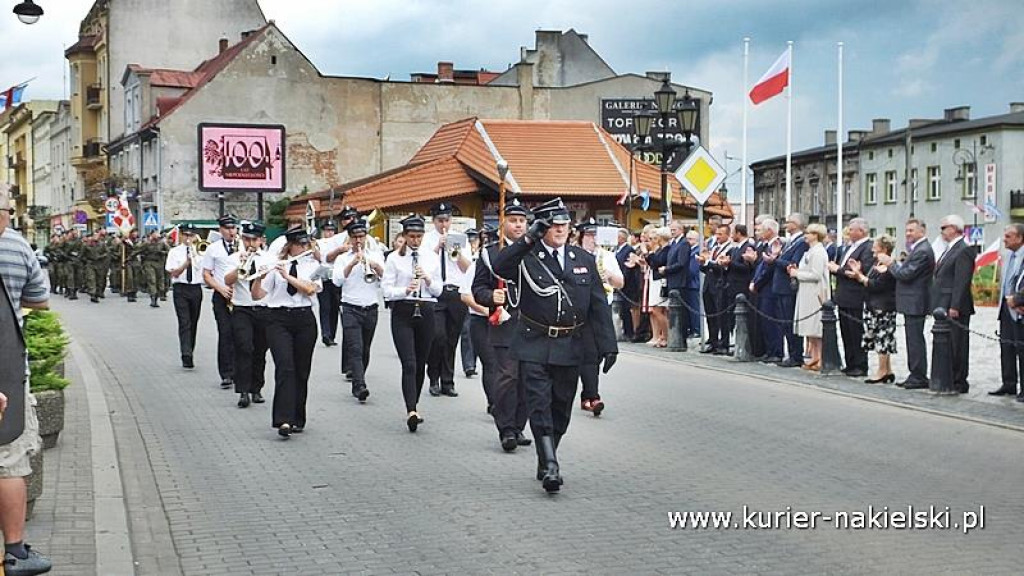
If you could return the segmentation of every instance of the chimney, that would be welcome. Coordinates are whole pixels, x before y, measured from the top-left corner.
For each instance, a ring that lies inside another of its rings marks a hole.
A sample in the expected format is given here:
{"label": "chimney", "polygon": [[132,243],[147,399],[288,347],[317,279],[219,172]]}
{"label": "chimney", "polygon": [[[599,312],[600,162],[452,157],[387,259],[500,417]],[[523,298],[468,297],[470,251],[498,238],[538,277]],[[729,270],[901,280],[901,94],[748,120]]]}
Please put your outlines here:
{"label": "chimney", "polygon": [[920,128],[934,123],[938,121],[934,119],[908,119],[908,126],[911,130]]}
{"label": "chimney", "polygon": [[437,63],[437,83],[454,83],[454,63],[441,61]]}
{"label": "chimney", "polygon": [[949,108],[944,110],[944,120],[948,122],[959,121],[965,121],[970,120],[970,106],[958,106],[960,107]]}
{"label": "chimney", "polygon": [[1024,102],[1010,102],[1010,113],[1019,113],[1024,112]]}
{"label": "chimney", "polygon": [[836,130],[825,130],[824,137],[824,144],[827,146],[832,145],[836,145],[837,134]]}
{"label": "chimney", "polygon": [[650,79],[660,82],[667,81],[671,81],[671,73],[666,71],[646,71],[645,76]]}
{"label": "chimney", "polygon": [[226,36],[222,36],[219,40],[219,48],[218,55],[226,51],[229,45],[229,40]]}
{"label": "chimney", "polygon": [[872,126],[871,135],[878,135],[887,133],[891,131],[890,124],[890,119],[884,118],[878,119],[872,119]]}
{"label": "chimney", "polygon": [[871,132],[864,130],[850,130],[848,133],[848,142],[859,142],[863,140]]}
{"label": "chimney", "polygon": [[587,34],[578,34],[579,38],[585,43],[589,45],[589,35]]}

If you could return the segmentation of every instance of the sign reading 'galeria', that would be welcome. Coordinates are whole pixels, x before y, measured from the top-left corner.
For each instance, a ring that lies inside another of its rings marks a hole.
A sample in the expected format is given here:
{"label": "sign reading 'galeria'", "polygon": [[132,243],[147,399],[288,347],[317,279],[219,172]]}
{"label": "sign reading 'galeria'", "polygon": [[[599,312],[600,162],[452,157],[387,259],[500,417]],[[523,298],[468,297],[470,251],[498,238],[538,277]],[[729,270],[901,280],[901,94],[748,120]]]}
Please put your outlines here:
{"label": "sign reading 'galeria'", "polygon": [[199,162],[199,190],[204,191],[218,191],[284,192],[285,188],[285,127],[277,125],[226,124],[203,123],[198,126]]}
{"label": "sign reading 'galeria'", "polygon": [[[656,113],[657,109],[655,103],[649,99],[601,99],[601,127],[613,136],[617,142],[631,148],[640,142],[635,134],[634,119],[636,114],[645,110]],[[662,132],[662,119],[659,114],[652,120],[651,134],[644,143],[649,146],[653,144],[652,149],[639,154],[638,158],[646,163],[659,166],[661,162],[660,139]],[[668,125],[665,131],[667,138],[683,143],[685,139],[676,115],[672,114],[668,119]],[[684,149],[680,148],[669,156],[667,167],[669,171],[674,172],[679,168],[684,158]],[[682,107],[682,98],[676,101],[676,107]],[[699,139],[699,128],[692,138]],[[701,102],[697,99],[698,107]]]}

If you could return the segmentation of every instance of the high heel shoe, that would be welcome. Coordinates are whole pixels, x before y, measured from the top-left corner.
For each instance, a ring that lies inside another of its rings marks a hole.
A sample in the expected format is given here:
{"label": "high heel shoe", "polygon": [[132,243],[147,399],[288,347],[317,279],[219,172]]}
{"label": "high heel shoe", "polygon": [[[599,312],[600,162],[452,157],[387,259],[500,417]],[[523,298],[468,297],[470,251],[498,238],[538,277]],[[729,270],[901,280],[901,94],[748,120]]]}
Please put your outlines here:
{"label": "high heel shoe", "polygon": [[410,412],[407,419],[407,426],[410,432],[416,433],[419,424],[423,423],[425,421],[415,412]]}
{"label": "high heel shoe", "polygon": [[874,384],[883,383],[887,384],[895,382],[895,377],[894,373],[890,373],[878,379],[869,378],[864,380],[865,383]]}

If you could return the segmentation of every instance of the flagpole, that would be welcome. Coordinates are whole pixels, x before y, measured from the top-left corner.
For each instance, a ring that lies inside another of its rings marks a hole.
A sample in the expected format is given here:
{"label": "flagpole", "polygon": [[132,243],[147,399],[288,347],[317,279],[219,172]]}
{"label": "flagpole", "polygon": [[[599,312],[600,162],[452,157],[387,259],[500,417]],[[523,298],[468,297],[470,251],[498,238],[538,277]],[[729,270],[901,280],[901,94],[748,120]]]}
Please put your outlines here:
{"label": "flagpole", "polygon": [[838,42],[838,115],[837,138],[837,158],[836,185],[835,189],[836,195],[837,222],[836,229],[838,237],[842,238],[844,215],[843,172],[843,136],[844,132],[843,121],[843,42]]}
{"label": "flagpole", "polygon": [[750,37],[744,37],[743,60],[743,93],[741,98],[743,103],[742,118],[742,148],[741,197],[740,220],[745,226],[747,222],[747,191],[748,187],[747,176],[747,172],[748,158],[747,154],[748,124],[748,71],[749,49]]}
{"label": "flagpole", "polygon": [[792,98],[792,94],[794,82],[793,75],[793,41],[788,41],[787,44],[789,66],[789,70],[787,100],[787,133],[786,156],[786,167],[785,212],[784,217],[788,217],[792,212]]}

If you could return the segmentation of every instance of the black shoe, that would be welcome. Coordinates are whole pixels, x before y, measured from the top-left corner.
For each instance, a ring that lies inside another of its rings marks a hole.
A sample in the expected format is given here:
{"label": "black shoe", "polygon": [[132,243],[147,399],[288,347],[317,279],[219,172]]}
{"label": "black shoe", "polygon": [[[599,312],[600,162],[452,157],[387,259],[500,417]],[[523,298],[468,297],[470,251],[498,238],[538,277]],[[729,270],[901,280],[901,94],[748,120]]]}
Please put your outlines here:
{"label": "black shoe", "polygon": [[782,358],[775,356],[769,356],[763,358],[760,362],[767,365],[774,365],[782,362]]}
{"label": "black shoe", "polygon": [[304,426],[299,426],[295,425],[297,426],[292,426],[292,433],[295,434],[300,434],[304,432]]}
{"label": "black shoe", "polygon": [[551,436],[541,436],[538,441],[539,451],[543,456],[544,464],[543,474],[541,478],[542,485],[546,492],[551,493],[558,492],[563,482],[560,473],[559,467],[556,456],[554,438]]}
{"label": "black shoe", "polygon": [[595,417],[599,417],[605,408],[604,403],[599,397],[591,401],[591,411]]}
{"label": "black shoe", "polygon": [[188,369],[194,369],[195,366],[193,362],[193,357],[188,355],[183,355],[181,358],[183,368]]}
{"label": "black shoe", "polygon": [[232,379],[226,378],[221,381],[220,385],[222,389],[226,389],[232,387],[234,383]]}
{"label": "black shoe", "polygon": [[523,432],[515,432],[515,438],[518,446],[528,446],[532,444],[532,440],[524,436]]}
{"label": "black shoe", "polygon": [[127,300],[128,302],[133,303],[137,302],[137,297],[134,295],[128,295]]}
{"label": "black shoe", "polygon": [[886,384],[895,382],[895,376],[892,372],[880,378],[876,379],[870,378],[864,380],[865,383],[874,384],[884,383]]}
{"label": "black shoe", "polygon": [[420,417],[417,413],[413,413],[408,415],[407,422],[407,426],[410,432],[415,433],[417,430],[419,424],[424,422],[424,419]]}
{"label": "black shoe", "polygon": [[283,437],[287,438],[291,435],[292,431],[292,426],[286,423],[278,426],[278,434]]}
{"label": "black shoe", "polygon": [[93,296],[90,298],[90,302],[93,303],[99,303],[99,299],[97,296]]}
{"label": "black shoe", "polygon": [[789,368],[799,367],[804,364],[799,361],[791,359],[786,359],[778,363],[778,367]]}
{"label": "black shoe", "polygon": [[472,368],[465,371],[465,376],[468,378],[472,377],[477,375],[477,372],[475,368]]}
{"label": "black shoe", "polygon": [[710,354],[714,353],[716,349],[715,347],[711,345],[705,344],[699,348],[699,352],[703,354]]}
{"label": "black shoe", "polygon": [[30,545],[24,545],[28,554],[26,558],[20,559],[10,553],[5,553],[3,563],[4,573],[9,576],[32,576],[49,572],[52,568],[52,563],[50,559],[42,556],[32,550]]}
{"label": "black shoe", "polygon": [[159,308],[158,299],[156,296],[152,296],[150,300],[150,307],[153,308]]}
{"label": "black shoe", "polygon": [[257,404],[261,404],[266,402],[266,401],[260,392],[255,392],[251,394],[252,402]]}
{"label": "black shoe", "polygon": [[1024,403],[1024,394],[1018,394],[1016,398],[1016,401],[1019,402]]}
{"label": "black shoe", "polygon": [[844,374],[849,377],[854,378],[862,378],[868,375],[865,370],[857,369],[852,369],[854,370],[845,371]]}
{"label": "black shoe", "polygon": [[366,386],[361,386],[353,392],[353,396],[357,398],[360,403],[364,403],[368,397],[369,397],[370,393]]}
{"label": "black shoe", "polygon": [[499,437],[502,448],[505,452],[510,453],[515,451],[518,445],[515,433],[511,432],[502,432]]}
{"label": "black shoe", "polygon": [[351,381],[353,380],[353,376],[351,371],[347,371],[349,372],[344,372],[344,377],[346,380],[347,381]]}
{"label": "black shoe", "polygon": [[327,337],[322,337],[322,343],[327,347],[331,346],[330,341]]}
{"label": "black shoe", "polygon": [[919,389],[925,389],[929,387],[929,383],[925,381],[916,381],[906,380],[901,387],[908,390]]}
{"label": "black shoe", "polygon": [[250,406],[251,400],[249,393],[244,392],[240,393],[240,397],[237,404],[238,408],[246,408]]}
{"label": "black shoe", "polygon": [[459,394],[455,391],[454,387],[443,387],[440,393],[445,396],[452,397],[458,397]]}
{"label": "black shoe", "polygon": [[994,391],[988,392],[988,395],[995,396],[1002,396],[1007,395],[1012,396],[1017,394],[1015,389],[1007,389],[1006,387],[1002,387]]}
{"label": "black shoe", "polygon": [[439,382],[431,382],[429,385],[429,391],[430,395],[436,397],[441,395],[441,390]]}
{"label": "black shoe", "polygon": [[711,351],[712,356],[713,355],[718,356],[724,355],[728,355],[728,351],[724,349],[720,348],[717,348]]}

